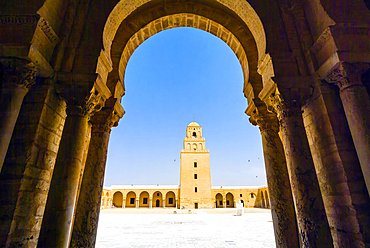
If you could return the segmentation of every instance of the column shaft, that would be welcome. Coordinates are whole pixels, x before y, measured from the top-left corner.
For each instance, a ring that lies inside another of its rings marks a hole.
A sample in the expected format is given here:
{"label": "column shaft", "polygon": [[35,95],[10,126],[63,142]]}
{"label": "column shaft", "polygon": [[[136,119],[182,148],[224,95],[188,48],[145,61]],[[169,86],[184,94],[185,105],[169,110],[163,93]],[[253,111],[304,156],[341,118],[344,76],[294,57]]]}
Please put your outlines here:
{"label": "column shaft", "polygon": [[335,247],[361,247],[364,243],[364,235],[370,227],[369,218],[370,199],[366,187],[346,119],[342,105],[335,89],[326,84],[318,83],[316,88],[318,89],[317,96],[308,104],[306,104],[304,111],[304,122],[311,149],[313,159],[323,200]]}
{"label": "column shaft", "polygon": [[292,188],[293,197],[295,204],[298,225],[302,247],[333,247],[333,243],[323,203],[313,162],[309,148],[309,146],[302,119],[300,106],[289,106],[290,109],[283,113],[280,123],[281,130],[289,175]]}
{"label": "column shaft", "polygon": [[300,247],[297,230],[297,226],[291,189],[283,147],[278,132],[278,122],[276,116],[271,114],[267,114],[265,109],[263,115],[258,113],[256,109],[250,120],[253,125],[259,125],[261,133],[265,164],[266,168],[267,181],[270,194],[271,209],[276,243],[277,248],[293,248]]}
{"label": "column shaft", "polygon": [[110,125],[111,120],[110,116],[111,112],[102,110],[94,115],[91,120],[92,124],[92,129],[90,143],[88,152],[78,201],[76,210],[70,247],[95,247],[96,236],[100,210],[100,205],[103,188],[103,184],[106,162],[108,146],[110,134]]}
{"label": "column shaft", "polygon": [[360,162],[366,185],[369,193],[370,191],[370,124],[370,99],[365,87],[357,85],[352,87],[348,87],[343,90],[341,90],[340,95],[343,105],[353,140]]}
{"label": "column shaft", "polygon": [[0,59],[3,78],[0,78],[1,85],[0,106],[0,171],[1,171],[12,135],[22,104],[24,97],[35,82],[36,76],[36,69],[33,63],[26,60],[15,58],[10,59]]}
{"label": "column shaft", "polygon": [[43,218],[49,188],[60,141],[65,120],[65,110],[66,106],[65,102],[58,97],[50,85],[42,84],[36,84],[32,88],[24,100],[12,138],[9,146],[8,151],[0,177],[0,216],[2,223],[0,230],[0,247],[6,247],[24,246],[31,247],[36,247]]}
{"label": "column shaft", "polygon": [[40,235],[39,243],[41,247],[68,247],[70,241],[73,216],[75,209],[76,199],[78,192],[78,186],[82,167],[83,155],[85,147],[85,141],[88,128],[88,117],[77,114],[75,109],[67,109],[67,117],[58,155],[49,195],[48,201],[46,207],[44,219]]}
{"label": "column shaft", "polygon": [[366,88],[362,85],[361,77],[364,72],[370,68],[369,64],[357,63],[351,64],[353,63],[340,62],[335,69],[328,74],[326,79],[328,82],[335,83],[340,89],[340,96],[353,140],[361,166],[368,192],[370,195],[370,117],[370,100]]}

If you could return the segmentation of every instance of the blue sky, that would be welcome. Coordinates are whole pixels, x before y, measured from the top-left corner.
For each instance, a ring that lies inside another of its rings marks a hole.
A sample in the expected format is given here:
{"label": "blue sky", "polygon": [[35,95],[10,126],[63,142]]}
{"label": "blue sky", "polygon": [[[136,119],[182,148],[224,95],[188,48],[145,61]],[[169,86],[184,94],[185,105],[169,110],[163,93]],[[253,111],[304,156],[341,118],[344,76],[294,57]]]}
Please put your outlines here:
{"label": "blue sky", "polygon": [[243,77],[240,64],[232,50],[221,40],[206,32],[191,28],[177,28],[161,32],[153,36],[140,45],[129,60],[125,77],[125,85],[126,93],[121,102],[126,112],[118,127],[112,129],[108,153],[108,157],[104,185],[109,186],[113,184],[179,184],[180,166],[180,152],[182,148],[187,126],[193,119],[202,126],[206,147],[210,152],[212,185],[236,185],[255,186],[266,185],[266,180],[261,140],[258,128],[251,125],[246,114],[247,101],[243,94]]}

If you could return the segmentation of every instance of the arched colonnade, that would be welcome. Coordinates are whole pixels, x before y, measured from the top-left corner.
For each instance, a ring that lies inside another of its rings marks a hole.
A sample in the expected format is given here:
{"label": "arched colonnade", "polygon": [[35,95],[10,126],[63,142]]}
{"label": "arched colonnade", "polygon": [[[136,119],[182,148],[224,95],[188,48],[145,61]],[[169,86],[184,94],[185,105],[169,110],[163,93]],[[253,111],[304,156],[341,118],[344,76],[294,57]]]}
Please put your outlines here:
{"label": "arched colonnade", "polygon": [[306,1],[212,0],[187,1],[129,0],[87,1],[34,0],[21,3],[17,1],[4,1],[0,17],[0,29],[3,34],[0,38],[1,101],[0,108],[0,183],[1,215],[0,246],[59,247],[94,247],[101,200],[105,165],[110,131],[125,113],[120,103],[125,91],[125,68],[134,50],[149,37],[163,30],[178,27],[190,27],[202,29],[222,39],[235,53],[242,67],[244,78],[243,92],[248,102],[246,112],[252,124],[258,126],[261,133],[269,191],[269,204],[271,208],[277,247],[360,247],[369,246],[370,210],[370,97],[370,47],[370,11],[364,0],[310,0]]}
{"label": "arched colonnade", "polygon": [[152,190],[152,192],[149,190],[144,190],[140,191],[136,190],[132,191],[127,190],[124,194],[120,191],[112,191],[112,200],[110,198],[112,205],[108,207],[123,208],[177,208],[178,200],[177,191],[164,191]]}

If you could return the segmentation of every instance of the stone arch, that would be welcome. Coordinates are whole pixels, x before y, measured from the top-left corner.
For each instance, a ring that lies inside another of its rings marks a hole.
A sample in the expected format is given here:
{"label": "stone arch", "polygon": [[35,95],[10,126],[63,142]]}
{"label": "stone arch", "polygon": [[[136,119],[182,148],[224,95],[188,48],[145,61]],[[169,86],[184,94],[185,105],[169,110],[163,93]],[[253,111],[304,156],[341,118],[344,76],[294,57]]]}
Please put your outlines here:
{"label": "stone arch", "polygon": [[163,207],[162,200],[163,202],[163,197],[161,192],[159,191],[157,191],[153,193],[153,195],[152,199],[153,205],[152,203],[153,207]]}
{"label": "stone arch", "polygon": [[166,194],[165,206],[168,207],[175,207],[176,205],[176,200],[175,193],[172,191],[168,191]]}
{"label": "stone arch", "polygon": [[118,191],[114,193],[113,196],[113,205],[116,207],[122,207],[123,201],[123,196],[122,192]]}
{"label": "stone arch", "polygon": [[216,208],[223,208],[223,197],[221,193],[217,193],[215,197],[216,203]]}
{"label": "stone arch", "polygon": [[107,192],[106,195],[106,197],[109,197],[109,192]]}
{"label": "stone arch", "polygon": [[151,36],[157,33],[167,29],[179,27],[192,27],[206,31],[222,39],[234,52],[239,60],[243,70],[244,78],[244,90],[251,83],[255,92],[253,95],[257,95],[262,88],[261,76],[257,72],[258,63],[262,60],[265,55],[266,47],[266,41],[265,32],[261,21],[256,12],[248,2],[243,0],[202,0],[194,2],[182,1],[177,2],[148,0],[144,1],[134,0],[120,1],[113,9],[109,15],[105,24],[103,32],[103,45],[104,49],[100,56],[102,60],[107,60],[107,71],[111,71],[108,77],[107,85],[112,91],[116,90],[114,86],[119,80],[124,90],[124,77],[126,66],[131,55],[139,45]]}
{"label": "stone arch", "polygon": [[146,191],[144,191],[140,193],[139,200],[139,207],[149,207],[149,193]]}
{"label": "stone arch", "polygon": [[226,207],[229,208],[233,208],[234,206],[234,198],[233,194],[229,192],[228,194],[227,192],[225,199],[226,197]]}
{"label": "stone arch", "polygon": [[129,207],[136,207],[136,193],[132,191],[131,191],[127,193],[126,198],[126,205],[124,206]]}

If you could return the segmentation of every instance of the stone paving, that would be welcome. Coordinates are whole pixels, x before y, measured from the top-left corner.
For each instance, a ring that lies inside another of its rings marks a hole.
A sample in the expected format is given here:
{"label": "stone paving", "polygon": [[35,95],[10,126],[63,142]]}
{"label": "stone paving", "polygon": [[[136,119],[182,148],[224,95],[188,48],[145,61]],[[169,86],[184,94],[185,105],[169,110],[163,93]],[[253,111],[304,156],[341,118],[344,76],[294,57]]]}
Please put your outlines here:
{"label": "stone paving", "polygon": [[[245,209],[244,216],[235,216],[236,209],[226,209],[192,210],[189,215],[188,210],[164,209],[116,209],[112,210],[101,210],[96,245],[97,248],[145,247],[192,247],[217,248],[230,247],[264,248],[275,247],[275,243],[273,231],[273,227],[270,210],[266,209]],[[177,210],[177,214],[172,213]]]}

